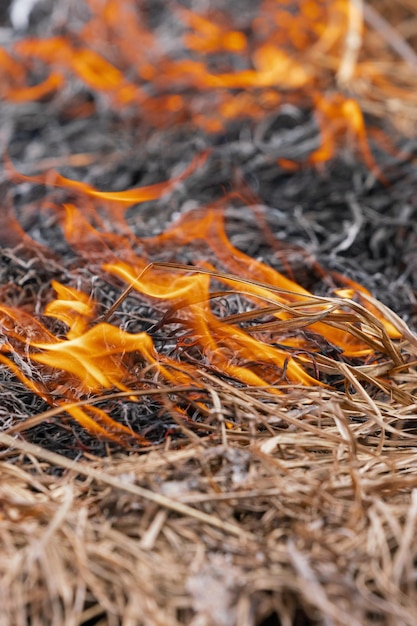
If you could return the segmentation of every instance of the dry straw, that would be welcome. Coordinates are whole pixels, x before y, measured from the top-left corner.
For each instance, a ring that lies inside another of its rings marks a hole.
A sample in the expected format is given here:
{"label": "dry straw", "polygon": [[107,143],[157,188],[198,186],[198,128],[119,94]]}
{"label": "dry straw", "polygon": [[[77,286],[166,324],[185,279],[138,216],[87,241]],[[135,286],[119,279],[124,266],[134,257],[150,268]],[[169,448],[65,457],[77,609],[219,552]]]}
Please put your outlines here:
{"label": "dry straw", "polygon": [[[224,323],[244,326],[247,333],[298,332],[319,319],[348,332],[368,345],[378,355],[374,363],[359,365],[316,352],[313,363],[319,374],[345,382],[336,388],[292,386],[250,388],[201,368],[197,394],[205,403],[193,399],[196,387],[159,384],[145,390],[114,393],[75,402],[72,407],[123,401],[133,395],[140,399],[156,396],[168,407],[182,437],[148,449],[130,449],[100,458],[87,453],[76,461],[28,442],[31,428],[61,419],[65,406],[26,416],[19,398],[22,387],[12,381],[2,391],[2,401],[14,400],[14,417],[0,435],[0,626],[378,626],[415,626],[417,622],[417,409],[416,337],[403,321],[376,301],[370,301],[397,329],[401,338],[392,341],[375,315],[353,301],[311,297],[311,305],[280,305],[288,319],[270,321],[277,309],[276,299],[262,301],[264,309],[230,315]],[[352,0],[344,54],[337,66],[319,45],[306,53],[319,70],[335,72],[335,82],[369,114],[391,119],[400,130],[416,135],[416,54],[408,41],[415,37],[415,20],[407,19],[415,4],[410,0],[370,3]],[[192,424],[172,407],[185,401],[200,411],[200,422]],[[255,283],[212,271],[212,278],[238,282],[242,298]],[[87,165],[97,157],[88,153],[65,157],[64,164]],[[55,23],[62,25],[68,2],[55,2]],[[40,170],[61,164],[56,158],[37,163]],[[109,320],[128,292],[104,316]],[[388,12],[392,28],[382,15]],[[348,237],[339,250],[351,244]]]}
{"label": "dry straw", "polygon": [[[345,389],[292,387],[279,396],[277,389],[237,387],[227,380],[202,370],[199,391],[206,394],[204,421],[192,429],[178,414],[176,420],[183,433],[180,448],[175,440],[147,452],[133,452],[75,461],[25,441],[18,432],[62,415],[62,406],[26,420],[0,436],[2,448],[0,467],[1,479],[0,624],[131,625],[261,625],[269,616],[273,624],[305,624],[413,626],[417,621],[417,543],[416,539],[417,491],[416,341],[414,335],[394,313],[383,310],[402,335],[395,343],[382,331],[380,322],[356,303],[351,303],[351,312],[337,324],[350,326],[353,314],[362,320],[361,338],[380,350],[381,358],[373,365],[355,366],[317,354],[317,368],[346,378]],[[169,387],[152,390],[160,396],[185,397],[195,388]],[[89,403],[126,397],[128,391],[83,401]],[[304,307],[302,317],[307,325],[308,308]],[[293,316],[295,328],[299,328],[300,316]]]}

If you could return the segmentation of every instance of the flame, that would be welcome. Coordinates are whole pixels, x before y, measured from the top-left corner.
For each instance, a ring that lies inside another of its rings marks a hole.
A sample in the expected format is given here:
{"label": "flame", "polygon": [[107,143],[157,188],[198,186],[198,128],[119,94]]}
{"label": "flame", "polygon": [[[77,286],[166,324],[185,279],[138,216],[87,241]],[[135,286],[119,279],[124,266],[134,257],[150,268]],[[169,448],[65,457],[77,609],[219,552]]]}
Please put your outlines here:
{"label": "flame", "polygon": [[[32,347],[41,350],[41,352],[32,354],[31,359],[45,365],[65,371],[81,381],[83,387],[87,392],[91,392],[116,387],[123,391],[129,390],[121,381],[128,376],[128,371],[122,364],[121,355],[132,352],[149,357],[150,361],[154,360],[151,340],[145,333],[133,334],[128,334],[109,324],[98,324],[81,335],[68,340],[44,343],[32,342]],[[55,310],[54,316],[58,315]]]}
{"label": "flame", "polygon": [[[65,337],[56,336],[34,317],[22,310],[0,307],[2,331],[9,340],[1,346],[0,361],[34,392],[53,406],[57,404],[92,432],[107,435],[118,441],[132,432],[95,407],[82,408],[67,405],[76,399],[114,389],[133,394],[150,383],[149,374],[165,383],[200,386],[202,373],[206,368],[246,386],[269,387],[273,393],[281,393],[285,385],[323,386],[324,382],[317,377],[315,336],[320,336],[344,358],[364,358],[374,353],[372,341],[365,341],[368,319],[347,311],[352,306],[351,298],[368,292],[350,280],[337,294],[337,300],[318,298],[296,283],[265,264],[249,257],[231,245],[225,233],[222,212],[213,209],[187,214],[162,235],[140,241],[144,249],[181,247],[201,239],[229,272],[216,271],[208,265],[179,273],[175,264],[148,265],[144,257],[137,257],[133,248],[137,242],[133,237],[130,244],[122,238],[127,261],[121,261],[107,247],[100,234],[75,207],[69,206],[63,217],[63,226],[68,242],[76,243],[85,254],[95,256],[97,248],[93,241],[102,242],[100,257],[108,260],[102,264],[103,275],[120,278],[145,301],[162,303],[167,311],[161,323],[169,326],[175,318],[177,347],[174,355],[168,356],[157,349],[148,332],[131,333],[107,321],[99,321],[97,302],[83,291],[52,281],[57,296],[45,307],[44,316],[58,320],[66,328]],[[210,303],[220,297],[226,298],[234,294],[238,295],[250,305],[244,313],[222,317]],[[379,322],[381,331],[394,338],[400,334],[376,308],[372,313]],[[42,384],[32,381],[23,369],[30,371],[29,363],[39,365]],[[199,355],[197,365],[186,356],[191,344]],[[244,322],[266,316],[271,320],[251,327]],[[220,291],[213,291],[213,280],[225,287]],[[375,343],[384,352],[383,342],[375,335]],[[58,387],[62,396],[57,402],[54,398]],[[91,191],[87,187],[84,191],[88,199]],[[351,326],[343,324],[347,319],[353,322]],[[146,441],[138,435],[141,444],[146,445]]]}
{"label": "flame", "polygon": [[[363,92],[366,83],[370,95],[374,87],[387,90],[392,81],[387,81],[377,62],[360,56],[367,33],[362,3],[349,0],[303,0],[284,2],[264,0],[245,28],[233,28],[233,17],[219,10],[205,14],[168,4],[178,32],[170,45],[148,26],[145,7],[133,0],[88,1],[90,16],[80,31],[42,39],[26,39],[15,43],[11,52],[0,50],[0,68],[5,76],[5,98],[16,101],[39,99],[58,91],[74,76],[96,93],[107,97],[111,106],[140,108],[141,116],[158,127],[186,118],[211,133],[224,129],[230,119],[264,116],[296,93],[299,101],[309,100],[315,108],[322,134],[322,147],[310,159],[315,163],[333,158],[338,140],[348,131],[355,135],[359,152],[369,166],[374,166],[367,141],[361,109],[343,90],[348,89],[350,93]],[[28,65],[41,63],[48,76],[37,85],[28,85]],[[221,52],[223,61],[219,68],[215,60]],[[397,99],[407,92],[398,87]],[[127,79],[128,70],[133,69],[136,74]]]}
{"label": "flame", "polygon": [[[179,175],[156,184],[118,191],[99,190],[92,185],[67,178],[54,169],[37,176],[23,176],[5,161],[11,179],[64,189],[73,201],[53,206],[67,242],[101,280],[124,286],[144,305],[156,308],[156,327],[168,330],[173,349],[167,354],[151,331],[131,332],[101,314],[100,302],[82,290],[52,280],[55,297],[42,311],[47,322],[41,322],[34,311],[0,305],[0,324],[4,340],[0,347],[0,362],[33,392],[50,405],[62,409],[90,431],[122,442],[128,435],[144,446],[149,442],[98,408],[76,406],[77,401],[116,389],[129,395],[133,402],[136,392],[159,384],[190,385],[203,390],[206,373],[233,380],[236,385],[270,388],[272,393],[282,393],[287,386],[327,387],[320,369],[320,351],[324,345],[342,360],[397,357],[388,339],[399,339],[402,335],[373,302],[367,290],[340,276],[341,287],[332,297],[319,298],[288,277],[234,247],[225,232],[223,207],[228,199],[186,214],[159,236],[139,239],[132,233],[125,218],[126,210],[136,204],[161,199],[196,170],[202,168],[210,152],[203,152]],[[15,43],[9,52],[0,48],[1,96],[15,103],[52,97],[72,80],[80,81],[105,105],[120,112],[136,110],[147,125],[160,129],[181,122],[209,133],[224,131],[230,122],[244,118],[261,119],[288,101],[312,107],[320,130],[320,144],[305,160],[304,166],[317,166],[331,159],[346,139],[353,143],[367,166],[382,178],[371,152],[361,104],[355,94],[360,92],[365,81],[383,94],[389,84],[376,61],[362,60],[361,49],[368,33],[360,3],[349,0],[262,0],[258,11],[244,26],[225,12],[209,10],[205,14],[167,3],[176,31],[169,43],[149,26],[144,5],[133,0],[88,0],[89,18],[81,30],[43,38],[29,38]],[[155,260],[185,247],[206,249],[206,254],[193,268]],[[4,229],[0,240],[10,245],[29,240],[10,210],[0,218]],[[219,302],[239,302],[239,312],[224,312]],[[30,83],[30,68],[42,68],[38,84]],[[278,166],[293,169],[301,165],[281,157]],[[200,397],[194,401],[203,410],[208,410]],[[394,96],[402,97],[399,85]],[[44,252],[34,241],[33,249]]]}
{"label": "flame", "polygon": [[87,85],[95,90],[110,92],[118,91],[127,86],[123,74],[109,62],[89,48],[76,48],[63,37],[56,37],[49,39],[42,40],[34,39],[28,39],[17,43],[14,50],[23,57],[28,57],[32,59],[37,59],[47,64],[52,57],[57,68],[61,68],[49,77],[54,76],[58,87],[64,82],[64,75],[65,71],[74,73]]}

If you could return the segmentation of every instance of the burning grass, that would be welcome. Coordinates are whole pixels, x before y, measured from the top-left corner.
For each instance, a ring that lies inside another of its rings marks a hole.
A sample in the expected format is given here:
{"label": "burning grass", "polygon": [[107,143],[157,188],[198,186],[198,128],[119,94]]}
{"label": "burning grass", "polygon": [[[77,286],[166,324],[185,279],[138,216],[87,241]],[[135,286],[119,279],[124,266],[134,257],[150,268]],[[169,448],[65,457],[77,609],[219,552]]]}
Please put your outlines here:
{"label": "burning grass", "polygon": [[[49,19],[31,25],[32,34],[1,48],[2,94],[10,120],[17,120],[5,155],[5,207],[1,216],[0,367],[2,398],[0,517],[0,624],[101,625],[279,626],[346,625],[414,626],[417,621],[416,336],[406,322],[356,281],[336,271],[360,245],[381,261],[380,241],[407,242],[410,251],[389,257],[400,260],[395,289],[407,285],[409,304],[415,304],[412,273],[401,265],[415,258],[412,222],[414,191],[403,201],[394,194],[415,179],[412,149],[395,150],[377,125],[366,126],[364,112],[383,117],[392,109],[403,111],[403,130],[413,131],[415,80],[413,33],[404,25],[410,10],[406,0],[385,12],[395,26],[388,29],[377,7],[357,0],[243,3],[226,11],[218,2],[205,12],[187,3],[93,1],[54,4]],[[337,157],[353,170],[347,190],[332,187],[331,160]],[[298,233],[293,244],[280,244],[269,219],[282,209],[281,231]],[[311,201],[311,176],[327,185],[327,206]],[[331,230],[341,219],[330,197],[345,196],[342,234]],[[309,234],[309,251],[300,245],[299,231]],[[290,185],[307,190],[301,205]],[[392,217],[381,198],[400,208]],[[372,221],[379,226],[375,233],[364,234]],[[47,22],[47,33],[35,34]]]}
{"label": "burning grass", "polygon": [[[315,296],[278,272],[235,249],[226,238],[220,214],[206,210],[203,216],[192,214],[154,240],[142,243],[152,247],[174,241],[178,246],[199,238],[196,229],[202,230],[204,243],[227,265],[239,270],[239,276],[206,268],[191,268],[173,263],[151,263],[139,272],[144,263],[122,239],[126,261],[101,264],[101,278],[116,275],[130,285],[101,319],[97,317],[98,303],[84,292],[53,282],[58,297],[46,306],[43,315],[61,323],[53,332],[26,311],[6,306],[1,308],[4,337],[1,360],[29,389],[52,406],[59,406],[90,431],[118,440],[128,434],[143,444],[147,443],[141,434],[115,421],[99,408],[74,406],[77,400],[105,389],[117,388],[135,398],[135,393],[165,382],[206,389],[205,374],[215,375],[251,387],[271,387],[276,394],[294,384],[329,387],[353,384],[356,392],[362,393],[361,379],[386,393],[387,384],[382,376],[407,363],[398,340],[402,338],[414,346],[415,338],[398,317],[373,299],[365,289],[348,280],[349,288],[338,289],[332,298]],[[163,316],[146,331],[126,332],[123,318],[117,325],[111,322],[120,305],[135,290],[140,302],[151,306],[154,301],[163,303]],[[68,242],[74,241],[89,257],[96,241],[102,243],[99,233],[85,222],[74,206],[67,210],[64,228]],[[177,407],[184,420],[189,420],[193,405],[197,413],[191,423],[209,411],[204,402],[198,399],[198,390],[189,394],[187,410]],[[389,382],[390,393],[402,395]],[[213,291],[211,279],[223,287]],[[31,422],[25,420],[18,430],[28,428]],[[336,383],[330,382],[329,376],[336,376]]]}
{"label": "burning grass", "polygon": [[[214,320],[204,330],[221,343],[220,354],[214,354],[209,364],[197,347],[198,327],[182,336],[180,356],[163,357],[134,376],[120,365],[129,353],[127,340],[110,353],[103,327],[124,336],[110,321],[131,295],[126,291],[104,316],[107,321],[91,318],[91,302],[69,288],[55,287],[61,299],[51,303],[49,312],[61,319],[75,311],[67,340],[49,336],[46,345],[32,341],[27,363],[57,367],[59,351],[73,356],[76,365],[58,367],[72,374],[71,394],[90,388],[88,397],[68,405],[68,391],[57,401],[57,377],[42,375],[41,381],[56,407],[18,421],[0,436],[3,510],[0,531],[2,546],[2,604],[5,623],[120,624],[336,624],[413,624],[416,618],[415,551],[417,431],[415,394],[417,338],[397,316],[361,291],[366,307],[347,298],[346,289],[334,298],[309,296],[223,273],[163,263],[153,271],[187,272],[184,278],[213,278],[236,289],[212,293],[210,297],[249,299],[252,308]],[[108,449],[104,460],[86,451],[73,460],[15,436],[40,426],[64,423],[63,410],[93,432],[124,442],[129,453]],[[175,428],[147,453],[149,440],[107,416],[109,405],[147,403],[154,397]],[[167,283],[182,299],[156,324],[159,335],[166,326],[178,332],[165,335],[172,342],[188,319],[183,310],[201,305],[201,295],[193,284],[191,301],[184,300],[189,284],[174,283],[172,273]],[[76,348],[95,328],[106,342],[106,360],[96,366],[81,360],[100,356],[88,343]],[[243,366],[238,361],[256,336],[257,362]],[[341,338],[350,358],[325,340],[324,329]],[[315,344],[320,329],[321,347],[289,349],[291,337]],[[280,371],[266,364],[283,351]],[[236,358],[226,351],[230,329]],[[117,386],[124,391],[99,393],[97,388]],[[275,333],[280,333],[280,346],[272,348]],[[97,325],[85,331],[85,319]],[[117,369],[110,354],[118,354]],[[272,373],[275,383],[264,384]]]}

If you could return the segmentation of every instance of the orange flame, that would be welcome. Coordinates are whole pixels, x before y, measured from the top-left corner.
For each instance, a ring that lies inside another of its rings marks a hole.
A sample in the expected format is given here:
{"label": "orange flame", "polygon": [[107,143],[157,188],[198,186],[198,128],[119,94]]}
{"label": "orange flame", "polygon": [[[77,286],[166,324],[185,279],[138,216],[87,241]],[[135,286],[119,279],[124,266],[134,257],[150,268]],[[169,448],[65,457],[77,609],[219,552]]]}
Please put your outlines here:
{"label": "orange flame", "polygon": [[[5,343],[2,353],[14,352],[25,358],[25,345],[30,347],[30,361],[60,373],[60,385],[69,385],[72,391],[64,396],[71,401],[83,394],[93,394],[116,388],[133,394],[138,385],[146,383],[139,372],[152,370],[155,376],[175,384],[196,384],[206,366],[245,385],[271,388],[273,393],[282,393],[274,385],[297,384],[308,386],[323,386],[316,373],[315,356],[318,350],[313,337],[321,336],[345,358],[363,358],[373,354],[372,342],[365,341],[367,319],[348,312],[351,297],[369,293],[352,281],[344,281],[348,288],[338,291],[338,301],[314,297],[309,291],[265,264],[246,255],[231,244],[225,232],[221,210],[212,208],[186,214],[173,226],[158,236],[140,241],[142,249],[176,249],[202,241],[228,272],[216,271],[207,263],[189,273],[179,274],[176,267],[151,267],[144,256],[138,257],[134,250],[137,240],[107,232],[99,233],[83,214],[73,205],[67,205],[63,225],[67,241],[89,259],[100,260],[104,274],[120,278],[148,302],[159,301],[168,307],[165,322],[175,313],[176,324],[180,326],[177,338],[177,356],[173,358],[158,352],[148,332],[130,333],[107,322],[97,322],[97,304],[90,296],[76,289],[53,282],[57,298],[47,305],[44,314],[67,325],[66,337],[59,339],[28,314],[2,306],[4,332],[13,343],[13,351]],[[111,427],[113,438],[119,438],[127,432],[98,409],[90,407],[86,410],[72,407],[66,411],[90,430],[92,421],[98,420],[97,432],[103,433]],[[211,287],[213,279],[225,287],[219,294],[223,299],[235,293],[252,305],[246,313],[222,318],[212,309],[211,300],[218,297]],[[76,189],[85,200],[115,200],[112,194],[98,193],[90,186],[59,177],[57,184]],[[52,392],[31,382],[9,357],[1,355],[1,360],[33,391],[52,404]],[[381,332],[393,338],[401,337],[396,328],[365,300],[364,304],[379,322]],[[181,355],[190,338],[199,351],[199,364],[194,365]],[[252,328],[240,325],[247,318],[262,317],[266,312],[273,321]],[[142,197],[139,188],[130,193],[119,192],[117,197],[137,200]],[[115,216],[123,214],[123,202],[115,206]],[[351,327],[340,325],[346,318],[352,321]],[[302,334],[286,333],[287,329],[298,329]],[[97,215],[93,205],[90,211],[95,222]],[[22,332],[23,327],[31,328],[30,334]],[[112,250],[120,250],[123,261]],[[384,351],[382,339],[378,345]]]}
{"label": "orange flame", "polygon": [[[333,299],[318,298],[292,280],[234,247],[226,235],[220,205],[188,213],[158,237],[136,240],[123,216],[132,205],[161,198],[205,162],[208,152],[196,158],[184,172],[168,181],[121,191],[101,191],[84,182],[72,180],[53,170],[33,178],[10,170],[12,178],[66,189],[77,199],[57,209],[66,240],[87,262],[93,262],[102,279],[125,283],[141,301],[162,311],[161,328],[173,324],[175,349],[169,357],[153,340],[150,332],[130,332],[99,316],[99,303],[81,290],[53,281],[56,297],[44,308],[44,315],[63,324],[66,330],[58,336],[25,310],[0,305],[0,323],[5,340],[0,349],[0,362],[9,368],[28,388],[52,406],[59,406],[90,431],[119,440],[132,435],[143,446],[149,442],[96,407],[72,406],[79,399],[113,389],[132,394],[163,379],[167,383],[204,387],[204,373],[208,371],[234,379],[235,384],[269,388],[279,394],[286,385],[325,386],[316,367],[319,348],[314,338],[320,337],[343,359],[364,359],[375,354],[375,346],[384,353],[384,337],[399,338],[401,333],[369,301],[368,292],[347,278]],[[178,31],[170,45],[148,27],[145,9],[134,0],[87,0],[91,16],[80,32],[17,42],[10,52],[0,48],[1,96],[16,103],[50,97],[74,77],[118,110],[136,107],[145,122],[160,128],[183,120],[210,133],[224,130],[230,121],[245,117],[259,119],[288,101],[312,104],[321,133],[321,145],[306,158],[307,164],[316,165],[330,160],[347,136],[353,141],[368,167],[379,173],[371,152],[361,107],[353,94],[362,77],[382,90],[387,86],[376,65],[360,59],[360,45],[366,34],[362,14],[350,0],[264,1],[244,29],[225,13],[210,11],[204,15],[179,7],[170,8]],[[202,242],[210,254],[194,268],[180,268],[173,263],[148,264],[155,250],[169,251]],[[218,298],[236,298],[243,308],[239,313],[221,314]],[[20,237],[27,239],[14,218],[9,219],[9,242],[14,245]],[[34,86],[28,80],[32,64],[42,68],[46,78]],[[113,220],[113,230],[109,233],[97,207],[101,206]],[[369,315],[376,321],[373,341],[367,341]],[[279,159],[281,167],[297,167],[290,160]],[[30,377],[34,367],[39,378]],[[190,343],[196,356],[189,356]]]}
{"label": "orange flame", "polygon": [[[5,98],[16,101],[42,98],[61,88],[71,75],[76,76],[95,92],[105,94],[111,103],[120,107],[139,106],[142,115],[155,125],[171,124],[177,119],[188,119],[210,132],[219,132],[231,118],[264,116],[295,92],[301,102],[307,98],[315,106],[320,122],[323,146],[310,160],[315,163],[331,158],[335,152],[335,142],[348,130],[355,135],[359,150],[369,166],[374,166],[367,142],[361,109],[341,92],[328,96],[329,87],[348,87],[352,93],[356,84],[363,90],[363,80],[377,84],[379,90],[384,82],[384,75],[377,72],[375,63],[360,58],[360,47],[366,34],[361,4],[345,0],[303,0],[283,2],[263,0],[258,12],[247,25],[251,38],[240,28],[233,28],[233,17],[219,11],[202,14],[175,6],[171,9],[178,23],[178,40],[171,55],[165,51],[166,43],[147,26],[146,12],[140,1],[88,0],[91,16],[80,32],[42,39],[26,39],[14,44],[13,54],[0,49],[0,68],[6,76]],[[33,86],[27,85],[27,64],[41,63],[49,74],[43,82]],[[221,52],[225,60],[218,69],[213,59]],[[136,69],[136,78],[126,79],[127,68]],[[153,95],[147,93],[146,87],[151,82]]]}
{"label": "orange flame", "polygon": [[[195,384],[205,367],[232,378],[244,385],[270,387],[273,392],[280,393],[274,386],[277,382],[310,386],[323,386],[315,373],[315,335],[325,338],[331,346],[336,346],[345,357],[364,357],[372,353],[372,348],[354,332],[338,327],[337,319],[344,320],[343,299],[367,291],[350,281],[348,289],[339,291],[339,300],[334,302],[315,297],[306,290],[270,267],[249,257],[232,246],[225,234],[221,212],[208,209],[203,216],[198,212],[186,215],[175,225],[158,237],[141,241],[147,247],[165,247],[169,244],[184,245],[200,238],[211,248],[220,262],[236,276],[210,270],[207,266],[188,274],[178,274],[175,268],[147,268],[144,259],[136,256],[132,248],[127,253],[128,262],[121,261],[104,247],[102,254],[113,261],[103,263],[103,271],[122,280],[149,302],[157,300],[168,305],[166,324],[175,310],[176,325],[181,327],[177,340],[179,354],[175,359],[157,351],[149,334],[145,332],[130,333],[107,322],[97,322],[97,306],[95,301],[85,293],[57,282],[52,283],[58,297],[46,306],[44,314],[63,323],[67,327],[65,339],[58,338],[33,317],[19,310],[1,307],[3,332],[10,342],[2,345],[0,359],[32,390],[53,405],[53,390],[30,380],[18,364],[29,357],[30,361],[57,373],[60,387],[69,389],[58,403],[81,424],[97,433],[107,432],[117,440],[131,431],[116,423],[100,409],[89,407],[86,411],[78,407],[65,408],[65,402],[71,402],[82,394],[93,394],[114,388],[134,394],[135,389],[146,383],[140,372],[153,370],[155,376],[175,384]],[[239,325],[239,314],[222,320],[209,303],[215,295],[211,285],[213,278],[225,286],[222,297],[235,293],[249,301],[259,317],[265,311],[277,321],[266,323],[267,333]],[[91,224],[86,231],[84,217],[73,207],[67,214],[66,227],[68,242],[72,237],[71,233],[80,226],[74,239],[92,255],[91,237],[101,237]],[[182,344],[186,347],[190,338],[200,351],[199,363],[195,365],[180,357]],[[375,310],[386,333],[393,337],[400,336],[397,330]],[[286,329],[294,318],[301,335],[286,334]],[[13,354],[19,354],[18,363],[13,362]]]}

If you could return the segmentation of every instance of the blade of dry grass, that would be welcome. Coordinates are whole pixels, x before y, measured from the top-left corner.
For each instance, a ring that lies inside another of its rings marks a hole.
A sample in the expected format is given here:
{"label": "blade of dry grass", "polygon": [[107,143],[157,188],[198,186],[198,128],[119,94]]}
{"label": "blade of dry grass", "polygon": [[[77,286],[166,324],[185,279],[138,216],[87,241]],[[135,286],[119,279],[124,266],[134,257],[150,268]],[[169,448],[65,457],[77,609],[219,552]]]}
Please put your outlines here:
{"label": "blade of dry grass", "polygon": [[[159,505],[178,514],[192,517],[200,521],[237,536],[242,536],[242,529],[228,522],[222,522],[222,520],[162,495],[163,494],[154,493],[137,485],[132,485],[121,480],[104,472],[100,472],[82,462],[76,461],[72,461],[65,457],[59,454],[51,452],[41,447],[25,441],[20,441],[4,433],[0,433],[0,444],[9,448],[18,450],[26,454],[30,454],[51,464],[72,471],[76,473],[106,484]],[[247,535],[245,538],[255,540],[253,536]]]}

